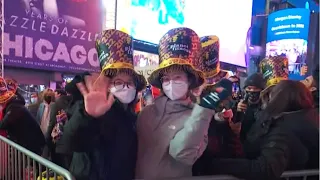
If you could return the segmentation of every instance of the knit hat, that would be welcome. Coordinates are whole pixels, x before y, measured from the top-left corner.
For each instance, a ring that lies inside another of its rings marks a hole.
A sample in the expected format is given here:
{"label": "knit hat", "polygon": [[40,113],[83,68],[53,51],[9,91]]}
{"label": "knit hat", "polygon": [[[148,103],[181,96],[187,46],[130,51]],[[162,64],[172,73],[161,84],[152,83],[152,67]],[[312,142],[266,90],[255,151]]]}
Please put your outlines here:
{"label": "knit hat", "polygon": [[10,100],[15,96],[15,93],[13,91],[9,91],[5,80],[1,77],[0,78],[0,104],[4,104]]}
{"label": "knit hat", "polygon": [[246,79],[244,83],[244,88],[248,87],[249,86],[254,86],[263,90],[264,88],[265,90],[266,83],[264,79],[262,74],[258,73],[255,73],[251,75],[247,78]]}
{"label": "knit hat", "polygon": [[164,75],[162,74],[172,68],[174,69],[181,70],[185,72],[192,78],[192,82],[190,86],[191,89],[196,88],[203,84],[204,80],[203,73],[200,71],[195,69],[194,65],[200,62],[200,55],[201,47],[200,40],[197,34],[192,30],[188,28],[181,27],[179,28],[171,29],[160,39],[159,46],[159,60],[160,64],[158,68],[151,73],[148,79],[148,81],[151,85],[156,87],[162,89],[161,77]]}
{"label": "knit hat", "polygon": [[129,35],[121,31],[113,29],[109,29],[111,30],[106,30],[102,32],[100,37],[96,41],[96,47],[98,54],[101,69],[103,74],[107,76],[112,77],[121,72],[126,72],[133,76],[136,83],[136,88],[138,92],[144,89],[146,85],[146,81],[145,78],[134,70],[133,61],[133,38]]}
{"label": "knit hat", "polygon": [[227,71],[221,69],[220,66],[219,52],[220,48],[219,39],[217,36],[213,35],[211,36],[205,36],[200,39],[202,48],[201,55],[201,60],[200,64],[196,64],[196,68],[204,73],[206,79],[206,83],[209,84],[214,84],[224,78],[228,78],[229,74]]}

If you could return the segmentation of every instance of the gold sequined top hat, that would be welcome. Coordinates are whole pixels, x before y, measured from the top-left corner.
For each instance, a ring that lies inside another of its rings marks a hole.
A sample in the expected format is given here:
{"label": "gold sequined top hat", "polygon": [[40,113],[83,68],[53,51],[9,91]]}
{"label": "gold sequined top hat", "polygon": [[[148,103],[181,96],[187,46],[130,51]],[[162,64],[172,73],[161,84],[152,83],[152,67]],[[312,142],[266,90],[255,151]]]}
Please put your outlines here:
{"label": "gold sequined top hat", "polygon": [[158,68],[152,72],[147,81],[152,85],[158,88],[162,89],[161,77],[162,77],[164,71],[173,68],[181,69],[190,75],[192,79],[192,83],[190,86],[191,89],[198,87],[204,83],[204,77],[202,72],[194,68],[194,65],[199,63],[200,59],[200,53],[201,47],[200,40],[197,34],[192,30],[188,28],[180,27],[182,28],[177,28],[169,30],[160,40],[159,45],[159,60],[160,64]]}
{"label": "gold sequined top hat", "polygon": [[260,71],[263,75],[263,77],[266,81],[266,86],[267,86],[265,90],[262,90],[265,92],[271,87],[277,84],[282,80],[287,80],[288,78],[288,60],[286,57],[282,56],[277,56],[273,57],[269,57],[265,58],[261,61],[259,65]]}
{"label": "gold sequined top hat", "polygon": [[0,78],[0,104],[4,104],[8,102],[10,100],[15,96],[15,93],[13,91],[9,91],[5,80],[1,77]]}
{"label": "gold sequined top hat", "polygon": [[210,36],[205,36],[201,38],[200,37],[202,49],[201,54],[201,58],[202,60],[200,64],[196,65],[197,68],[204,73],[208,85],[211,85],[216,83],[222,79],[223,78],[228,78],[229,74],[227,71],[221,69],[220,66],[219,52],[220,48],[219,39],[217,36],[214,35]]}
{"label": "gold sequined top hat", "polygon": [[16,93],[18,86],[18,85],[17,81],[16,81],[12,79],[7,78],[5,79],[7,86],[8,90],[14,92],[12,93]]}
{"label": "gold sequined top hat", "polygon": [[96,47],[100,64],[101,69],[104,74],[111,77],[115,75],[120,72],[126,72],[132,74],[137,84],[136,85],[137,91],[140,91],[145,88],[146,84],[145,78],[134,70],[133,59],[133,38],[129,35],[121,31],[113,29],[109,29],[111,30],[106,30],[102,32],[100,37],[96,41]]}

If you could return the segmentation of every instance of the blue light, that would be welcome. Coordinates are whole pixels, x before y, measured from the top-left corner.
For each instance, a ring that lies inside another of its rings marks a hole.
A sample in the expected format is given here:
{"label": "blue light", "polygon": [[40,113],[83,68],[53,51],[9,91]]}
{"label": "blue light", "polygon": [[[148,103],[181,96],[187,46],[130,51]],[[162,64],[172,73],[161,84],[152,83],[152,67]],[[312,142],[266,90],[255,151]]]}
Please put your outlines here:
{"label": "blue light", "polygon": [[305,3],[305,8],[308,9],[310,9],[310,5],[308,1]]}

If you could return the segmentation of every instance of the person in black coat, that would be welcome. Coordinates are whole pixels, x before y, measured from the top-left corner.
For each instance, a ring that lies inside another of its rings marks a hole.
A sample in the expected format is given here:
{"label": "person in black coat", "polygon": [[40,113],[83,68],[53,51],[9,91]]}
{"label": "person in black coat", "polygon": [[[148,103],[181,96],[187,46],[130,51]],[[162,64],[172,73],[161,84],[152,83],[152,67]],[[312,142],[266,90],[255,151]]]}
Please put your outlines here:
{"label": "person in black coat", "polygon": [[[0,130],[4,130],[7,131],[9,139],[31,151],[39,155],[41,155],[43,148],[45,144],[45,140],[42,132],[38,124],[34,118],[30,113],[25,106],[25,102],[18,97],[14,92],[10,91],[5,92],[4,88],[0,88],[3,90],[1,96],[6,97],[6,101],[1,103],[2,107],[4,107],[2,110],[3,117],[0,123]],[[2,78],[0,78],[0,82],[4,82]],[[11,93],[13,95],[7,95]],[[0,84],[3,85],[3,83]]]}
{"label": "person in black coat", "polygon": [[234,114],[232,121],[236,123],[241,121],[241,125],[240,138],[243,143],[244,142],[246,138],[247,134],[256,120],[256,116],[261,109],[261,104],[260,95],[262,90],[265,89],[266,83],[261,73],[254,73],[245,80],[244,85],[244,89],[245,93],[244,97],[247,97],[247,100],[242,99],[233,110],[233,114]]}
{"label": "person in black coat", "polygon": [[83,101],[83,97],[76,85],[76,84],[84,81],[84,76],[89,75],[91,74],[87,72],[84,72],[84,73],[76,75],[73,80],[69,83],[67,83],[65,89],[68,95],[67,96],[63,96],[58,99],[52,108],[53,109],[51,114],[50,121],[48,129],[49,134],[47,134],[46,139],[47,137],[47,142],[49,145],[51,149],[51,155],[52,161],[60,166],[65,168],[68,169],[70,165],[72,158],[73,153],[65,149],[65,145],[59,141],[58,144],[54,144],[51,135],[53,129],[57,122],[56,120],[56,116],[58,113],[58,111],[64,110],[67,115],[68,118],[70,119],[74,112],[77,107],[76,103],[79,101]]}
{"label": "person in black coat", "polygon": [[120,31],[111,29],[113,30],[107,30],[102,33],[103,37],[97,41],[96,45],[102,71],[100,75],[93,74],[84,77],[84,82],[77,83],[77,87],[83,96],[83,100],[75,102],[73,114],[63,127],[63,134],[57,143],[57,147],[63,153],[68,154],[72,153],[73,157],[69,170],[77,179],[96,180],[130,180],[134,178],[137,149],[136,116],[134,113],[134,103],[138,92],[145,88],[146,83],[145,78],[133,70],[132,39],[129,35]]}
{"label": "person in black coat", "polygon": [[203,175],[224,174],[231,175],[248,180],[273,180],[278,179],[285,170],[298,170],[312,167],[316,168],[315,164],[317,164],[319,147],[319,132],[318,128],[313,122],[318,120],[316,116],[308,116],[313,107],[312,102],[312,96],[308,90],[299,82],[283,80],[271,90],[270,99],[265,108],[259,115],[256,121],[252,126],[243,145],[246,157],[245,159],[216,159],[207,161],[206,168]]}

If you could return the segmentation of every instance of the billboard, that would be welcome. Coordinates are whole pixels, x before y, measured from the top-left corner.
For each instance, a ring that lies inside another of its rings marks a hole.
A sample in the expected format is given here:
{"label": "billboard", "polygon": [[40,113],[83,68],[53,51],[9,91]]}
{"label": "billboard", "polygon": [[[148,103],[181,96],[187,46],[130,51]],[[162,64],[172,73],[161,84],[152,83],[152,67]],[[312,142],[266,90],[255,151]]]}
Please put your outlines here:
{"label": "billboard", "polygon": [[246,52],[246,44],[247,32],[251,25],[252,7],[252,0],[238,1],[240,0],[203,0],[199,1],[191,0],[117,0],[117,12],[116,25],[117,29],[127,32],[136,39],[153,43],[158,44],[161,37],[170,29],[180,27],[187,27],[192,29],[200,36],[217,35],[220,40],[220,61],[244,67],[246,66],[245,54]]}
{"label": "billboard", "polygon": [[156,54],[149,53],[135,50],[133,53],[134,57],[134,67],[136,71],[142,75],[147,79],[149,77],[153,70],[156,70],[154,69],[158,68],[159,62],[159,56]]}
{"label": "billboard", "polygon": [[298,80],[304,79],[304,76],[307,71],[306,63],[307,57],[307,50],[309,30],[310,14],[310,10],[301,8],[295,8],[291,9],[287,9],[275,12],[269,15],[268,19],[267,36],[266,52],[266,56],[286,56],[289,61],[289,79]]}
{"label": "billboard", "polygon": [[5,65],[10,66],[45,70],[65,72],[99,71],[99,64],[96,50],[95,49],[95,39],[102,28],[102,10],[100,4],[100,0],[59,0],[41,1],[19,0],[4,0],[4,19],[5,21],[3,39],[4,44],[3,51]]}

